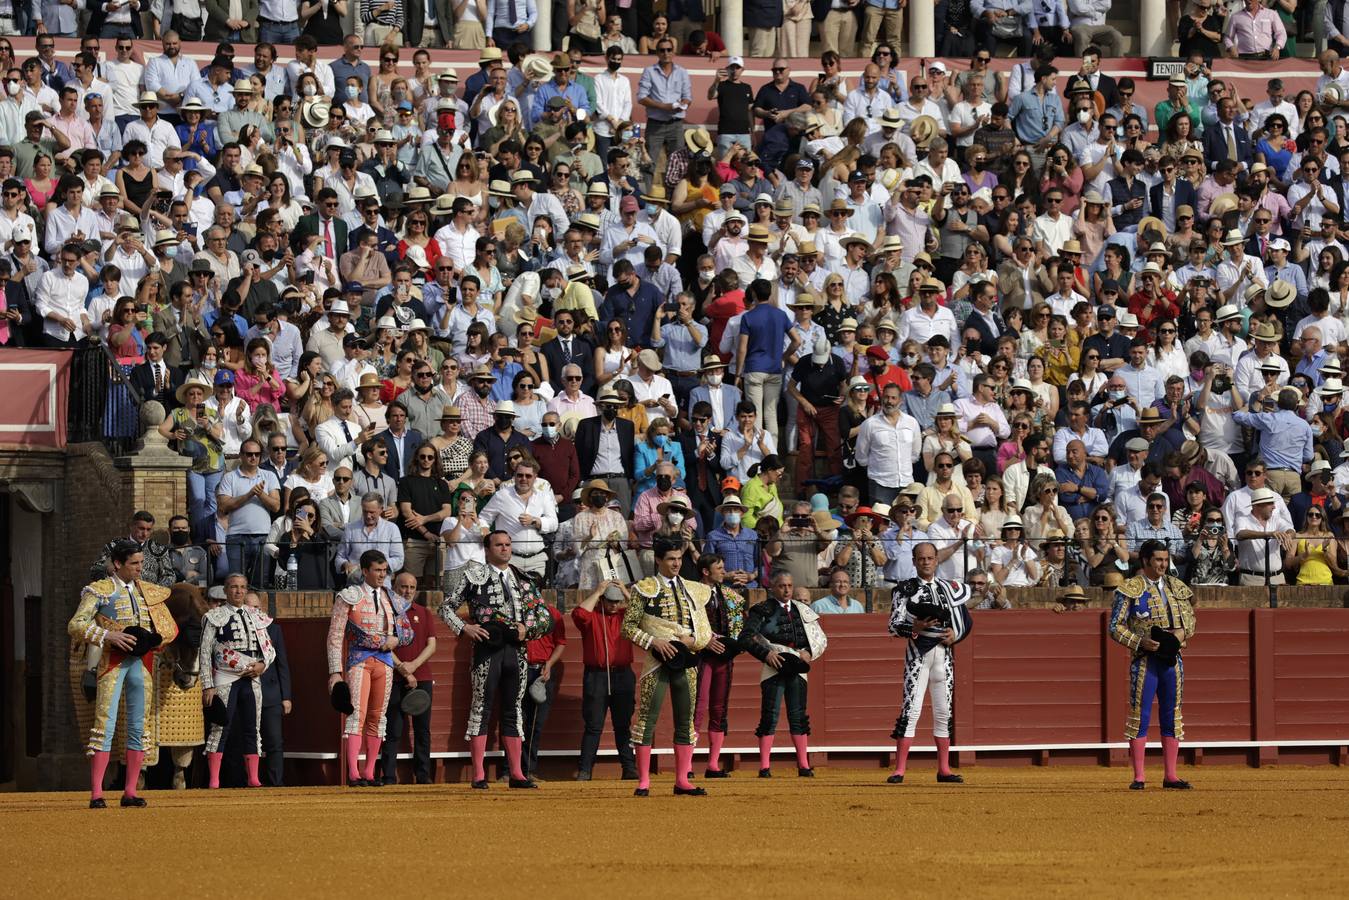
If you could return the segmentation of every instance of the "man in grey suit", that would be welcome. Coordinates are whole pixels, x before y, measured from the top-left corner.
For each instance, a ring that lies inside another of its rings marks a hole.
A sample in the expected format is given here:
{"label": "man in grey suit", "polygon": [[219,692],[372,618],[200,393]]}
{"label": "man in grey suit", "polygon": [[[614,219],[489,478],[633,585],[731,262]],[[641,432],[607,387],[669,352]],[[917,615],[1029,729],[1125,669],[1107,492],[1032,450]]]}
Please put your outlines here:
{"label": "man in grey suit", "polygon": [[685,419],[699,401],[707,401],[713,410],[712,430],[722,431],[735,423],[735,410],[742,398],[741,392],[735,385],[723,383],[726,366],[717,355],[709,353],[703,356],[701,366],[699,370],[700,384],[691,391]]}
{"label": "man in grey suit", "polygon": [[370,492],[360,496],[360,516],[348,523],[343,530],[336,554],[335,565],[339,575],[338,584],[355,584],[361,580],[360,556],[368,550],[380,550],[388,560],[390,573],[395,573],[403,567],[404,559],[403,545],[399,528],[393,522],[382,517],[384,501],[380,493]]}
{"label": "man in grey suit", "polygon": [[319,503],[319,520],[328,538],[335,541],[341,540],[346,526],[360,518],[361,509],[359,496],[353,493],[353,471],[350,465],[344,463],[336,468],[333,474],[334,493]]}
{"label": "man in grey suit", "polygon": [[[412,48],[421,47],[444,47],[449,46],[453,33],[454,19],[450,0],[406,0],[403,31],[405,46]],[[428,2],[433,4],[435,19],[434,27],[429,30],[425,23],[425,7]]]}

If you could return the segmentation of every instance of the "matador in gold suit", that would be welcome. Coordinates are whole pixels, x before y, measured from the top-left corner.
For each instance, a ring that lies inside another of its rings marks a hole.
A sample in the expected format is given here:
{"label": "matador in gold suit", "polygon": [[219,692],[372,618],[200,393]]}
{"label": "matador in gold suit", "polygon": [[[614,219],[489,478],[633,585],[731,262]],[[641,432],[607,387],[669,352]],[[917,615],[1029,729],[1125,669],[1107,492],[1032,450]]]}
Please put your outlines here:
{"label": "matador in gold suit", "polygon": [[658,538],[652,547],[656,557],[657,575],[637,582],[622,625],[622,635],[649,653],[637,687],[637,714],[633,729],[638,775],[637,797],[649,795],[651,751],[658,717],[667,690],[671,697],[674,719],[675,795],[705,795],[703,788],[695,788],[688,779],[696,736],[693,722],[696,703],[696,676],[697,654],[711,642],[712,634],[705,610],[711,591],[706,585],[686,580],[678,575],[682,559],[682,545]]}
{"label": "matador in gold suit", "polygon": [[81,593],[80,604],[68,624],[68,632],[75,641],[100,648],[94,718],[87,751],[91,758],[91,808],[105,808],[102,785],[109,762],[120,704],[125,708],[126,782],[121,806],[144,807],[147,802],[136,795],[136,785],[148,746],[147,723],[154,710],[155,672],[155,651],[177,637],[177,626],[167,606],[170,589],[139,580],[144,554],[134,542],[126,541],[113,548],[113,575],[88,585]]}
{"label": "matador in gold suit", "polygon": [[1157,702],[1165,769],[1163,788],[1189,789],[1189,783],[1180,779],[1177,773],[1178,744],[1183,738],[1182,704],[1185,672],[1180,652],[1195,633],[1195,615],[1191,604],[1192,592],[1183,581],[1168,574],[1169,554],[1164,543],[1149,539],[1140,547],[1141,572],[1116,589],[1109,627],[1110,637],[1131,651],[1130,682],[1130,710],[1125,728],[1133,769],[1132,790],[1144,788],[1144,754],[1154,696]]}

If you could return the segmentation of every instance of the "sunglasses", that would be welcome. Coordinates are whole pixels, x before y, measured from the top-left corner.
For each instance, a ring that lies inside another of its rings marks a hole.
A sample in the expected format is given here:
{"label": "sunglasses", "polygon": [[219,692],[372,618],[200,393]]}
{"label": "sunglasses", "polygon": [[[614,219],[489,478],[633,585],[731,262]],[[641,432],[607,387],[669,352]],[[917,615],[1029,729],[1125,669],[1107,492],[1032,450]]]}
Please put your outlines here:
{"label": "sunglasses", "polygon": [[262,454],[258,451],[244,451],[239,454],[243,457],[248,458],[259,458]]}
{"label": "sunglasses", "polygon": [[948,513],[959,513],[963,512],[963,508],[959,507],[952,507],[948,508],[943,508],[943,512]]}
{"label": "sunglasses", "polygon": [[332,480],[336,484],[352,482],[350,481],[354,480],[350,477],[338,476],[334,476]]}
{"label": "sunglasses", "polygon": [[431,454],[418,454],[416,458],[420,461],[434,461],[436,457]]}

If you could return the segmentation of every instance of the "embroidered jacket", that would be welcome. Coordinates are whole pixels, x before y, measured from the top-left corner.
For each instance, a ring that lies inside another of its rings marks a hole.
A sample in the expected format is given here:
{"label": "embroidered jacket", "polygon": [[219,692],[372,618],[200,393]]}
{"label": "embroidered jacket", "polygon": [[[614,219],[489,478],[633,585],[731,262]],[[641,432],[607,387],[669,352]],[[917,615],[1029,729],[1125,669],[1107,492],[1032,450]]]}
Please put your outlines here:
{"label": "embroidered jacket", "polygon": [[1148,653],[1141,646],[1141,641],[1149,636],[1153,625],[1168,630],[1180,629],[1183,633],[1182,648],[1195,633],[1196,625],[1192,603],[1193,592],[1181,579],[1167,575],[1159,585],[1151,583],[1140,575],[1127,580],[1116,590],[1109,625],[1111,638],[1131,650],[1135,658]]}
{"label": "embroidered jacket", "polygon": [[261,661],[269,668],[275,660],[276,652],[266,630],[272,619],[259,610],[246,606],[235,607],[225,604],[208,610],[204,618],[199,654],[199,667],[202,689],[215,688],[218,675],[223,674],[237,675],[254,662]]}
{"label": "embroidered jacket", "polygon": [[[162,646],[173,641],[178,633],[178,627],[166,604],[170,592],[168,588],[142,580],[129,584],[122,584],[109,576],[83,588],[78,608],[68,623],[68,632],[77,642],[102,646],[109,631],[121,631],[136,625],[157,632],[162,640]],[[104,652],[104,667],[118,663],[124,655],[118,651]],[[146,654],[147,663],[154,654]]]}
{"label": "embroidered jacket", "polygon": [[967,606],[971,595],[969,586],[957,581],[934,579],[928,583],[915,576],[898,584],[892,592],[892,608],[889,624],[889,632],[896,637],[909,638],[913,635],[914,614],[908,609],[908,602],[931,603],[944,609],[947,623],[940,623],[919,633],[916,642],[918,650],[924,652],[941,643],[948,627],[954,631],[957,643],[966,638],[972,630],[972,620]]}
{"label": "embroidered jacket", "polygon": [[[553,627],[552,617],[534,581],[511,565],[503,576],[509,584],[509,596],[500,570],[477,561],[471,561],[447,574],[444,599],[439,609],[440,618],[458,635],[468,623],[483,625],[494,621],[510,625],[521,624],[525,625],[525,641],[532,640],[547,634]],[[468,606],[468,622],[458,616],[458,608],[465,602]]]}
{"label": "embroidered jacket", "polygon": [[[362,583],[350,586],[337,593],[331,616],[327,641],[328,670],[330,674],[337,674],[373,656],[392,668],[395,664],[392,651],[381,649],[389,637],[396,637],[399,645],[408,645],[414,635],[406,615],[411,603],[394,595],[385,587],[372,588]],[[347,644],[346,666],[342,665],[342,649],[344,637]]]}
{"label": "embroidered jacket", "polygon": [[786,606],[771,597],[752,606],[747,613],[741,643],[750,654],[764,662],[771,652],[784,650],[808,651],[813,659],[821,656],[828,644],[823,631],[819,624],[819,615],[807,605],[792,599]]}
{"label": "embroidered jacket", "polygon": [[621,635],[644,649],[649,650],[654,640],[691,636],[694,642],[691,649],[696,652],[704,649],[713,637],[706,610],[711,591],[706,585],[677,577],[669,581],[659,575],[640,580],[634,587],[635,599],[626,608]]}

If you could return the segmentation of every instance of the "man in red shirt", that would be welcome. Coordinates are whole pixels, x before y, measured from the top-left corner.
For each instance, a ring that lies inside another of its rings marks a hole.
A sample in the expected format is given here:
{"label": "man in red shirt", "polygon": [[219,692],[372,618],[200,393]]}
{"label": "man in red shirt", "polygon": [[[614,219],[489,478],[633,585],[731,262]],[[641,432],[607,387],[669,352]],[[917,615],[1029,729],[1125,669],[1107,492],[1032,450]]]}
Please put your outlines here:
{"label": "man in red shirt", "polygon": [[[523,714],[523,768],[526,776],[538,781],[543,780],[537,777],[539,747],[544,727],[557,692],[557,680],[552,677],[553,669],[562,656],[567,642],[565,631],[565,619],[559,610],[550,606],[548,611],[552,617],[552,629],[547,633],[526,643],[528,672]],[[543,684],[544,698],[541,702],[535,699],[533,687],[537,681]]]}
{"label": "man in red shirt", "polygon": [[885,348],[879,345],[868,346],[865,356],[867,368],[864,378],[873,387],[868,399],[869,405],[874,408],[879,406],[881,393],[887,384],[897,384],[901,391],[906,393],[913,389],[908,374],[899,366],[891,364],[889,355]]}
{"label": "man in red shirt", "polygon": [[541,419],[542,434],[530,444],[530,451],[539,463],[539,476],[546,479],[552,487],[560,521],[566,521],[575,515],[576,507],[572,500],[572,494],[579,485],[580,479],[579,464],[574,442],[561,436],[561,418],[558,413],[549,411]]}
{"label": "man in red shirt", "polygon": [[623,780],[637,780],[636,764],[630,738],[630,727],[635,705],[635,677],[631,667],[633,659],[633,644],[621,636],[622,623],[629,596],[628,588],[617,581],[605,581],[596,587],[572,612],[572,618],[582,637],[584,666],[582,706],[584,730],[577,775],[577,781],[589,781],[598,751],[606,710],[611,718]]}
{"label": "man in red shirt", "polygon": [[[416,576],[403,570],[394,578],[394,593],[412,604],[407,613],[413,632],[412,642],[405,646],[397,646],[394,651],[397,662],[388,708],[385,740],[382,746],[382,782],[387,785],[397,784],[396,756],[399,751],[405,724],[401,703],[407,691],[417,687],[431,695],[433,684],[429,661],[437,649],[437,640],[434,635],[432,617],[426,606],[416,601],[418,590]],[[431,784],[431,740],[430,729],[431,711],[429,705],[425,712],[412,717],[413,743],[413,770],[417,784]]]}

